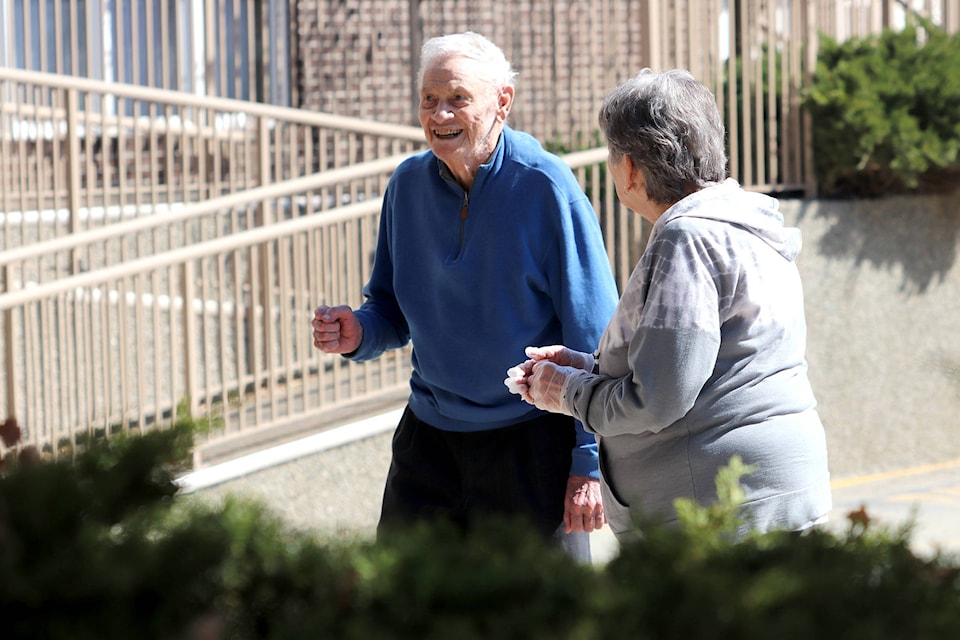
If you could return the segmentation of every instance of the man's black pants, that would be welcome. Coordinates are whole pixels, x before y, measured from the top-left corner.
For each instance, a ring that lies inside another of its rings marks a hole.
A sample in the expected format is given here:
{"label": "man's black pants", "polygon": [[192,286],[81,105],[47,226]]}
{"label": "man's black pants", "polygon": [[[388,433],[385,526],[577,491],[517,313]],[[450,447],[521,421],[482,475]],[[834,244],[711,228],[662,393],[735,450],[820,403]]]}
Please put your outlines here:
{"label": "man's black pants", "polygon": [[544,538],[553,539],[577,559],[589,561],[589,539],[587,534],[562,535],[565,492],[576,438],[574,422],[571,417],[558,414],[546,414],[529,421],[502,428],[473,432],[446,431],[422,422],[407,406],[393,436],[391,465],[387,477],[378,532],[423,520],[446,519],[468,530],[483,517],[492,515],[528,520]]}

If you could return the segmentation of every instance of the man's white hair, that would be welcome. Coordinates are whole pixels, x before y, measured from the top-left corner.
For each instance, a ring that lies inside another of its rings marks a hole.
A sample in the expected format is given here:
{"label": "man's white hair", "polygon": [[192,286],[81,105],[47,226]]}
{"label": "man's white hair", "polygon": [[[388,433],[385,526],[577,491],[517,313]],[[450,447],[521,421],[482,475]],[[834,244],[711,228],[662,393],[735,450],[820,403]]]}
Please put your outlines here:
{"label": "man's white hair", "polygon": [[471,31],[446,35],[432,38],[425,43],[421,50],[420,68],[418,74],[418,86],[422,86],[424,73],[436,60],[455,55],[462,56],[480,62],[485,72],[485,79],[497,86],[513,85],[516,73],[500,48],[483,36]]}

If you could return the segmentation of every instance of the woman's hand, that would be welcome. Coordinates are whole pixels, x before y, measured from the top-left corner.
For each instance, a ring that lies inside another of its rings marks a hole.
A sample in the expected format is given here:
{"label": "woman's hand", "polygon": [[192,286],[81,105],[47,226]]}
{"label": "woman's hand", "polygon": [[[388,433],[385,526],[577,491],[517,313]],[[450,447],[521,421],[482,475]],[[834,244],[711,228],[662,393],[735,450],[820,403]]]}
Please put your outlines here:
{"label": "woman's hand", "polygon": [[592,371],[594,367],[595,361],[594,356],[589,353],[580,352],[561,345],[535,347],[531,346],[525,349],[525,354],[532,360],[536,362],[547,360],[561,366],[571,367],[588,371]]}
{"label": "woman's hand", "polygon": [[520,395],[523,400],[531,404],[535,404],[529,395],[528,384],[529,376],[535,363],[535,360],[528,360],[507,370],[507,377],[504,382],[510,392],[514,394]]}
{"label": "woman's hand", "polygon": [[530,359],[509,369],[504,383],[512,393],[520,395],[524,401],[546,411],[572,415],[565,402],[565,393],[571,379],[591,372],[594,365],[594,355],[573,350],[561,345],[553,345],[542,347],[527,347],[525,351]]}

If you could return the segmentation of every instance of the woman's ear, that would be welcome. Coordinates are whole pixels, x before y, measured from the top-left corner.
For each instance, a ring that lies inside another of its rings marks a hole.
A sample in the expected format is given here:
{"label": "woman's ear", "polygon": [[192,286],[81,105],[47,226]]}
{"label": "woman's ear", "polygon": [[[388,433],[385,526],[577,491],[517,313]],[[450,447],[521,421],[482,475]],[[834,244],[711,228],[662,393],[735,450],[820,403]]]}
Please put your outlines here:
{"label": "woman's ear", "polygon": [[622,160],[623,161],[624,175],[626,179],[628,191],[632,191],[636,192],[645,193],[646,189],[644,176],[640,168],[634,164],[631,157],[625,154]]}

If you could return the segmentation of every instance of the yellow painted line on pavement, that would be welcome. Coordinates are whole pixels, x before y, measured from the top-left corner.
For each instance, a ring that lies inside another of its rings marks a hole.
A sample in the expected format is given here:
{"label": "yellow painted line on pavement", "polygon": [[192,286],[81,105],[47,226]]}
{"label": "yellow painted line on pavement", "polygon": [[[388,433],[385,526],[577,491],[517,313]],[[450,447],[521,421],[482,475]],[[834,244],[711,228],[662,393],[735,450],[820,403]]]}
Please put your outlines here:
{"label": "yellow painted line on pavement", "polygon": [[849,478],[835,480],[831,482],[831,488],[835,490],[875,482],[900,478],[956,468],[960,470],[960,459],[957,460],[926,465],[904,469]]}
{"label": "yellow painted line on pavement", "polygon": [[942,495],[938,492],[930,493],[910,493],[902,494],[888,498],[890,502],[922,503],[927,504],[955,505],[960,504],[960,500],[956,497]]}

